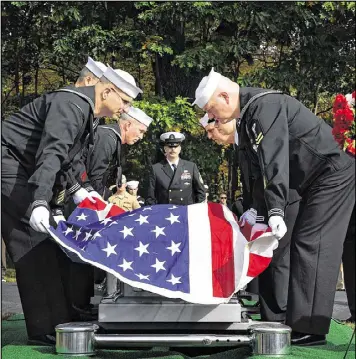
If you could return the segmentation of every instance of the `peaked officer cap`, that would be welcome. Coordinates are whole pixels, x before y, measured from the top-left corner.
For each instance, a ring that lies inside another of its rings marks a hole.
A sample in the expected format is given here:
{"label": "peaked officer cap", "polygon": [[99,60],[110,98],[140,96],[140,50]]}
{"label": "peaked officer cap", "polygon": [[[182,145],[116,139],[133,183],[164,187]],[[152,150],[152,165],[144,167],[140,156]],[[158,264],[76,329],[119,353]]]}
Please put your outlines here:
{"label": "peaked officer cap", "polygon": [[161,141],[163,145],[171,146],[173,147],[181,144],[181,143],[185,138],[186,137],[182,134],[178,132],[165,132],[167,133],[163,133],[160,137],[160,141]]}

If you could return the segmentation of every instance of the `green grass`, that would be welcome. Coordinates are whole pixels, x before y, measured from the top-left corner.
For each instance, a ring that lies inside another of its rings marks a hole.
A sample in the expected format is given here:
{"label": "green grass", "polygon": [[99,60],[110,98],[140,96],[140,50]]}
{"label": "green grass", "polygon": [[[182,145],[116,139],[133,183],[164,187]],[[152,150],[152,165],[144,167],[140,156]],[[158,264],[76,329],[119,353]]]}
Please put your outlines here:
{"label": "green grass", "polygon": [[[94,358],[103,359],[185,359],[195,358],[196,359],[244,359],[248,358],[261,359],[270,359],[278,357],[252,356],[250,350],[245,347],[230,350],[217,352],[217,349],[209,349],[210,353],[205,350],[195,348],[170,350],[167,348],[154,348],[150,350],[98,350],[97,354]],[[55,349],[50,347],[26,346],[26,330],[23,315],[15,315],[6,320],[2,321],[2,353],[1,357],[4,359],[69,359],[74,357],[64,356],[59,356],[55,354]],[[288,359],[294,359],[298,358],[307,359],[342,359],[352,335],[353,329],[352,327],[332,321],[327,345],[309,348],[296,347],[292,347],[292,354],[284,358]],[[355,359],[355,338],[350,346],[350,350],[346,358],[351,359]]]}

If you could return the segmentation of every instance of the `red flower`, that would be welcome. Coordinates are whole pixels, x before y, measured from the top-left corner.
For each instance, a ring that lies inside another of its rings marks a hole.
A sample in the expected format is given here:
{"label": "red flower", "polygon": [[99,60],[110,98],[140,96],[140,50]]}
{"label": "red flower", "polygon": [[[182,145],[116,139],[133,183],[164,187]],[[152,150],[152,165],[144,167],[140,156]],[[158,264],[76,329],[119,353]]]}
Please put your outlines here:
{"label": "red flower", "polygon": [[333,107],[333,111],[335,114],[338,109],[343,109],[348,107],[348,103],[347,102],[346,97],[341,94],[338,94],[335,99]]}
{"label": "red flower", "polygon": [[332,130],[332,133],[336,141],[340,146],[342,149],[345,139],[345,135],[343,134],[347,131],[343,130],[338,129],[340,128],[335,128],[335,126]]}
{"label": "red flower", "polygon": [[353,111],[352,111],[349,107],[344,110],[345,120],[346,120],[351,123],[355,120]]}
{"label": "red flower", "polygon": [[354,120],[354,115],[351,109],[349,108],[345,108],[347,109],[338,109],[335,114],[334,117],[334,123],[336,124],[340,123],[345,124],[349,127],[351,126],[355,119]]}
{"label": "red flower", "polygon": [[337,121],[334,126],[335,130],[336,128],[338,132],[342,130],[344,130],[344,132],[348,130],[350,126],[349,125],[349,124],[344,121]]}
{"label": "red flower", "polygon": [[[341,149],[355,156],[355,141],[353,138],[355,116],[351,109],[346,97],[339,93],[334,100],[333,108],[334,118],[333,117],[334,126],[332,130],[332,134],[339,145]],[[355,99],[355,90],[351,96]],[[350,95],[347,96],[350,97]]]}

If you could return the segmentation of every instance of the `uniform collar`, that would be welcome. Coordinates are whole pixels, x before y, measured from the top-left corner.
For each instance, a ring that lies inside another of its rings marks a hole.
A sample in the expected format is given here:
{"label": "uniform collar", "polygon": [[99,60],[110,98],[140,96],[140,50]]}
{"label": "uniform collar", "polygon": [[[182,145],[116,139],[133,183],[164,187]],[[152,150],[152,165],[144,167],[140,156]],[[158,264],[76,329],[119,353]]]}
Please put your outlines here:
{"label": "uniform collar", "polygon": [[120,139],[120,140],[122,139],[121,136],[121,129],[119,124],[117,123],[114,124],[102,125],[97,126],[99,127],[97,128],[104,128],[109,129],[115,133]]}
{"label": "uniform collar", "polygon": [[178,168],[179,160],[181,159],[178,158],[176,162],[172,163],[174,162],[171,162],[167,159],[166,159],[170,166],[171,166],[171,168],[174,163]]}
{"label": "uniform collar", "polygon": [[239,95],[240,103],[240,114],[243,108],[252,97],[258,94],[265,92],[271,91],[273,90],[260,88],[248,87],[240,87]]}
{"label": "uniform collar", "polygon": [[94,104],[95,104],[95,86],[91,86],[75,87],[74,85],[70,85],[66,88],[73,90],[74,90],[85,95],[91,99]]}
{"label": "uniform collar", "polygon": [[240,112],[241,112],[243,108],[252,97],[261,92],[267,91],[265,90],[260,88],[246,87],[240,87],[239,93],[240,107]]}

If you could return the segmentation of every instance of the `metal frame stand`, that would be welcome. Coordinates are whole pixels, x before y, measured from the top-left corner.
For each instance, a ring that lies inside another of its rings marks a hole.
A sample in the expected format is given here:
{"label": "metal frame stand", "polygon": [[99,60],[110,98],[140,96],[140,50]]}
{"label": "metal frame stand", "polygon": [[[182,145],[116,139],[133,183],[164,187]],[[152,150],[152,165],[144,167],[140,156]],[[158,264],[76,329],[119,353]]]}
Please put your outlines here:
{"label": "metal frame stand", "polygon": [[244,307],[240,297],[234,296],[229,303],[217,305],[204,305],[188,303],[179,299],[169,299],[156,294],[141,290],[120,282],[112,274],[107,274],[107,287],[106,294],[99,305],[99,322],[102,327],[108,330],[155,330],[173,330],[198,331],[196,330],[237,331],[246,330],[251,323],[249,315],[259,313],[259,308],[249,307]]}
{"label": "metal frame stand", "polygon": [[107,292],[99,305],[99,325],[108,334],[101,334],[97,333],[99,326],[92,323],[70,323],[62,324],[56,327],[56,350],[58,354],[76,355],[94,355],[96,348],[138,347],[151,347],[155,346],[174,347],[225,347],[250,346],[254,354],[280,355],[289,354],[291,329],[279,323],[271,323],[255,322],[250,319],[245,318],[243,314],[245,310],[241,305],[241,301],[236,297],[232,298],[229,303],[218,305],[201,305],[189,303],[182,300],[167,298],[135,288],[118,281],[116,277],[107,274]]}
{"label": "metal frame stand", "polygon": [[262,355],[286,355],[290,354],[291,335],[291,328],[281,324],[274,323],[262,324],[255,324],[250,327],[246,335],[226,335],[192,334],[177,334],[173,335],[165,334],[156,335],[152,334],[96,334],[98,327],[96,324],[88,323],[67,323],[56,326],[56,353],[68,356],[86,356],[95,355],[96,349],[100,348],[105,349],[109,349],[125,347],[151,347],[155,346],[170,347],[230,347],[249,346],[253,354]]}

